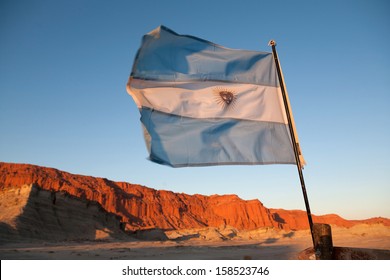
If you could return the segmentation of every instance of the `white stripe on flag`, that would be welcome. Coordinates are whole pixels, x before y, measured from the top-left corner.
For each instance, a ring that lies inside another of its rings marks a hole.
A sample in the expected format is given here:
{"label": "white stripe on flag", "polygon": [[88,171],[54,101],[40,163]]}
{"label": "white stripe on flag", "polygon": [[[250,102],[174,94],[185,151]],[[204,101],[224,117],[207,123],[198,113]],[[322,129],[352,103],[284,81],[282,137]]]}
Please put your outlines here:
{"label": "white stripe on flag", "polygon": [[[217,82],[180,82],[156,81],[133,79],[129,79],[128,91],[133,97],[139,108],[146,107],[162,112],[186,117],[197,118],[225,118],[272,122],[287,124],[286,114],[283,106],[283,102],[280,88],[276,87],[262,86],[250,84],[241,84]],[[223,99],[223,92],[230,92],[234,99],[228,104]]]}

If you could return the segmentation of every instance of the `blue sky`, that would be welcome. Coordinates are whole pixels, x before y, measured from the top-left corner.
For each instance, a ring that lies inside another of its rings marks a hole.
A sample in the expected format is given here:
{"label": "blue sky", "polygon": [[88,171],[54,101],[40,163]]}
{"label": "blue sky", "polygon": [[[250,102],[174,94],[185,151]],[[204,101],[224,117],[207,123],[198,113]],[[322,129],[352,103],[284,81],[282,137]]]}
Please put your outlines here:
{"label": "blue sky", "polygon": [[336,213],[348,219],[358,219],[379,216],[390,217],[390,89],[390,29],[390,2],[377,0],[362,1],[171,1],[55,1],[1,0],[0,8],[0,161],[24,163],[53,167],[73,173],[104,177],[114,180],[137,183],[158,189],[164,189],[192,194],[223,194],[234,193],[245,199],[260,199],[267,208],[305,209],[296,168],[292,165],[205,167],[175,169],[148,162],[137,109],[125,88],[135,54],[140,45],[142,35],[162,24],[181,34],[190,34],[232,48],[271,51],[267,44],[270,39],[275,39],[289,94],[303,152],[308,164],[304,171],[310,204],[314,214]]}

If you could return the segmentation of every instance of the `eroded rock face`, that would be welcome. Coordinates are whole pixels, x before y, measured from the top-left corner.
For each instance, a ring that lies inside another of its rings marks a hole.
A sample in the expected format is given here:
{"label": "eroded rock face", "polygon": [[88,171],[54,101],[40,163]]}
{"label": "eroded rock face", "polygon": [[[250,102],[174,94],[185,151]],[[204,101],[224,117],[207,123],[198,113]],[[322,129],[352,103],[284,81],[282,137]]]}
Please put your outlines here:
{"label": "eroded rock face", "polygon": [[[84,203],[95,203],[105,212],[119,217],[123,229],[132,231],[147,229],[176,229],[230,226],[240,230],[247,230],[265,227],[271,227],[289,230],[308,229],[306,212],[297,210],[268,209],[258,200],[245,201],[234,195],[215,195],[209,196],[174,193],[170,191],[158,190],[139,185],[121,182],[114,182],[106,179],[72,174],[55,169],[25,164],[0,163],[0,201],[7,197],[17,197],[16,193],[22,193],[26,191],[25,186],[35,186],[30,192],[46,191],[55,197],[55,205],[60,197],[73,197]],[[354,225],[360,221],[347,221],[336,215],[328,215],[313,218],[315,222],[323,222],[348,227]],[[22,206],[19,206],[6,215],[0,214],[1,221],[7,220],[8,224],[12,224],[10,216],[17,216]],[[377,218],[379,219],[367,222],[390,224],[388,219]],[[48,202],[53,203],[53,197],[47,197]],[[37,205],[37,209],[45,208],[45,205]],[[26,202],[25,201],[21,198],[21,205]]]}
{"label": "eroded rock face", "polygon": [[9,187],[0,191],[0,237],[1,243],[11,240],[16,240],[23,241],[24,238],[42,240],[82,240],[117,239],[126,237],[121,228],[120,218],[103,210],[101,206],[95,202],[80,199],[63,192],[54,192],[45,190],[33,184],[16,187]]}
{"label": "eroded rock face", "polygon": [[262,227],[277,227],[278,223],[273,220],[270,211],[258,200],[245,201],[234,195],[227,195],[221,196],[217,195],[209,196],[180,194],[167,191],[160,191],[142,186],[128,183],[115,182],[102,178],[97,178],[72,174],[54,169],[24,164],[14,164],[0,163],[0,187],[2,192],[12,188],[33,184],[41,189],[53,192],[64,193],[88,201],[94,201],[98,203],[108,212],[120,216],[127,230],[132,230],[156,228],[163,229],[174,229],[213,226],[230,225],[238,229],[252,229]]}

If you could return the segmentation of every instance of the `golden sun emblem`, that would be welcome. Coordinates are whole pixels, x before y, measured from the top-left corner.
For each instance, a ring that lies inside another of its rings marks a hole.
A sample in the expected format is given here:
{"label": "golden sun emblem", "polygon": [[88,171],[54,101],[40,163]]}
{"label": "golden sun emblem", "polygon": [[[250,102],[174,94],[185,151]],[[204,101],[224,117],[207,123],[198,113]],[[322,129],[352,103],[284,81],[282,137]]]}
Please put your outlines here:
{"label": "golden sun emblem", "polygon": [[236,92],[229,89],[217,87],[217,88],[214,89],[214,94],[216,102],[222,106],[224,110],[234,108],[234,106],[237,100],[236,93]]}

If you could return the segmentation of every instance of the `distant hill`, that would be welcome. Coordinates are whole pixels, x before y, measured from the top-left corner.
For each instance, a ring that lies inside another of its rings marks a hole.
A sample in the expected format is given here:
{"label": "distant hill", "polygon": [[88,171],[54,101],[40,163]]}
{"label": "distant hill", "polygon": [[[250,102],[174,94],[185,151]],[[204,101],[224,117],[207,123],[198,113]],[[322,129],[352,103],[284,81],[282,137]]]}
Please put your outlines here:
{"label": "distant hill", "polygon": [[[80,238],[89,234],[120,236],[122,230],[131,231],[154,229],[181,229],[207,227],[231,226],[239,230],[248,230],[266,227],[289,230],[299,230],[309,228],[305,211],[298,210],[268,209],[258,200],[244,200],[235,195],[191,195],[162,190],[157,190],[144,186],[128,183],[111,181],[107,179],[73,174],[55,169],[26,164],[0,163],[0,230],[9,234],[18,234],[29,233],[38,237],[43,234],[52,235],[61,234],[65,237],[74,237],[75,233],[67,228],[78,228],[78,233]],[[375,218],[357,221],[346,220],[335,214],[329,215],[313,216],[314,222],[326,223],[343,227],[351,227],[358,224],[382,224],[390,227],[390,220],[385,218]],[[93,230],[86,235],[80,234],[90,231],[92,226]],[[32,233],[33,229],[39,228],[38,232]]]}

